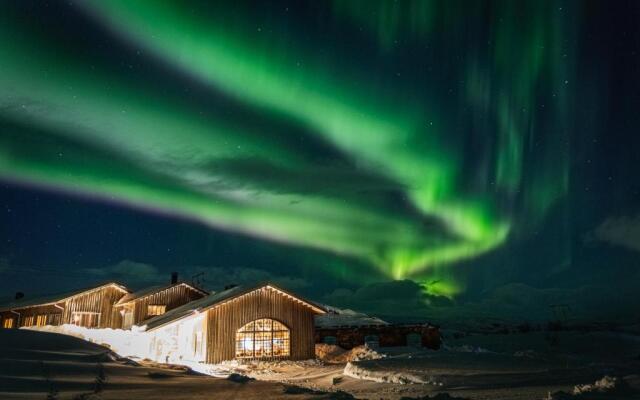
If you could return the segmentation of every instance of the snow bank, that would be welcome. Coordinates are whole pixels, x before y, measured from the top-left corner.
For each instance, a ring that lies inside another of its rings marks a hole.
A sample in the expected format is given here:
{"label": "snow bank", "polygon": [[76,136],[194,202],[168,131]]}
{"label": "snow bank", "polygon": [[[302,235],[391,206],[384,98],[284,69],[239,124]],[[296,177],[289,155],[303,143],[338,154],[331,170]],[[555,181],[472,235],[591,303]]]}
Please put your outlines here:
{"label": "snow bank", "polygon": [[143,359],[149,357],[149,338],[145,333],[132,330],[126,330],[106,328],[104,329],[87,328],[69,324],[58,326],[49,326],[22,328],[31,330],[69,335],[100,345],[107,347],[122,357],[127,357]]}
{"label": "snow bank", "polygon": [[347,359],[347,363],[342,374],[353,378],[377,382],[401,384],[431,384],[440,386],[441,384],[434,381],[432,377],[424,371],[401,371],[389,369],[387,363],[369,363],[365,366],[358,361],[377,360],[386,359],[387,355],[378,352],[366,346],[359,346],[343,354],[342,357]]}
{"label": "snow bank", "polygon": [[578,395],[586,393],[597,392],[609,392],[614,390],[618,387],[620,382],[616,377],[605,376],[599,380],[592,384],[576,385],[573,390],[573,395]]}
{"label": "snow bank", "polygon": [[365,345],[363,346],[358,346],[353,348],[350,353],[350,361],[373,360],[380,359],[386,357],[386,355],[378,352],[375,350]]}
{"label": "snow bank", "polygon": [[315,360],[289,361],[291,360],[269,361],[262,361],[258,360],[246,361],[231,360],[222,362],[217,364],[201,364],[194,365],[192,369],[196,371],[207,375],[229,379],[235,377],[245,377],[256,378],[262,380],[273,380],[280,381],[283,376],[315,367],[322,367],[322,362]]}
{"label": "snow bank", "polygon": [[350,350],[346,350],[339,346],[326,344],[316,344],[316,357],[320,360],[329,363],[344,363],[352,361],[373,360],[384,358],[386,355],[378,352],[375,350],[370,348],[365,345],[355,347]]}
{"label": "snow bank", "polygon": [[405,371],[377,370],[373,368],[366,368],[359,365],[355,362],[349,362],[345,367],[343,373],[345,375],[353,378],[384,383],[407,384],[430,384],[440,386],[443,384],[434,381],[433,378],[427,375],[417,374]]}
{"label": "snow bank", "polygon": [[596,381],[592,384],[583,384],[574,386],[573,391],[569,393],[561,391],[550,393],[545,400],[565,400],[598,398],[599,399],[610,398],[610,396],[615,393],[615,398],[625,399],[630,398],[637,398],[637,392],[634,394],[630,391],[628,385],[616,377],[605,376],[601,379]]}
{"label": "snow bank", "polygon": [[[31,330],[69,335],[97,344],[107,347],[119,356],[149,361],[154,360],[166,367],[166,363],[164,357],[157,358],[150,343],[154,336],[143,331],[112,329],[108,328],[102,329],[90,329],[73,325],[62,325],[60,326],[50,326],[21,328]],[[217,364],[208,364],[188,359],[170,356],[169,360],[172,366],[184,366],[196,372],[216,377],[227,378],[233,375],[267,376],[280,373],[287,370],[320,365],[320,361],[316,360],[294,361],[285,360],[277,361],[249,361],[239,362],[235,360],[227,361]],[[358,354],[362,357],[375,357],[372,353],[362,352]]]}

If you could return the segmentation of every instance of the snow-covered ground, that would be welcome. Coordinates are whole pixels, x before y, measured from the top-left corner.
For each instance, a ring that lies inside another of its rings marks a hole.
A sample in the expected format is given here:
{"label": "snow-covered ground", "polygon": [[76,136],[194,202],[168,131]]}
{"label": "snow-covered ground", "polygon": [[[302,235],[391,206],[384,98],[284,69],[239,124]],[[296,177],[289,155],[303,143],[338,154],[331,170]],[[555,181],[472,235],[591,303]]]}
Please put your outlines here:
{"label": "snow-covered ground", "polygon": [[16,330],[0,329],[0,400],[22,399],[35,400],[53,399],[62,400],[117,400],[152,399],[175,400],[242,399],[254,400],[277,399],[335,399],[335,393],[313,393],[288,387],[280,383],[244,379],[233,376],[229,379],[215,378],[194,373],[185,367],[140,365],[129,360],[119,359],[108,349],[71,336],[20,329]]}
{"label": "snow-covered ground", "polygon": [[[408,399],[447,393],[458,398],[499,400],[504,399],[640,399],[640,337],[634,333],[601,331],[595,332],[565,332],[536,332],[501,334],[446,334],[443,349],[436,351],[405,347],[374,349],[359,347],[348,351],[332,345],[318,345],[316,351],[319,359],[299,362],[286,361],[241,363],[234,361],[214,365],[182,363],[196,371],[218,377],[228,377],[236,381],[243,381],[249,377],[258,381],[291,385],[321,392],[346,391],[357,398],[376,399]],[[129,356],[149,367],[156,364],[143,361],[144,333],[56,327],[44,329],[56,331],[65,330],[70,334],[99,343],[108,343],[111,349],[123,356]],[[308,391],[309,396],[322,396]],[[293,394],[287,394],[285,398],[295,398]]]}
{"label": "snow-covered ground", "polygon": [[122,357],[138,358],[141,359],[148,358],[149,340],[148,336],[144,331],[115,329],[108,328],[100,329],[91,329],[70,324],[56,326],[48,326],[21,328],[23,330],[29,330],[69,335],[78,338],[83,339],[89,342],[105,346]]}
{"label": "snow-covered ground", "polygon": [[[575,385],[591,384],[607,375],[614,377],[621,383],[616,389],[619,393],[609,398],[640,398],[639,376],[640,372],[640,337],[628,334],[609,332],[560,332],[551,334],[542,332],[502,335],[473,335],[458,339],[446,340],[444,348],[438,351],[419,351],[409,348],[393,348],[379,350],[387,356],[376,360],[353,361],[347,364],[344,373],[348,376],[375,382],[402,383],[412,387],[418,386],[424,391],[438,392],[443,391],[472,399],[536,399],[561,390],[566,392],[580,394]],[[590,393],[578,398],[587,398],[601,394]],[[632,388],[620,389],[628,384]]]}
{"label": "snow-covered ground", "polygon": [[[352,394],[357,398],[380,399],[422,398],[444,393],[461,398],[494,400],[519,399],[523,400],[572,398],[577,399],[640,399],[640,342],[637,336],[610,332],[560,332],[551,339],[547,333],[534,332],[508,335],[473,335],[454,340],[446,340],[444,349],[436,351],[405,347],[376,349],[358,348],[348,351],[324,344],[317,346],[317,353],[322,360],[303,363],[255,363],[245,364],[229,363],[233,371],[262,380],[278,381],[323,391],[342,390]],[[612,379],[618,381],[617,385],[606,387]],[[605,384],[598,384],[606,375]]]}

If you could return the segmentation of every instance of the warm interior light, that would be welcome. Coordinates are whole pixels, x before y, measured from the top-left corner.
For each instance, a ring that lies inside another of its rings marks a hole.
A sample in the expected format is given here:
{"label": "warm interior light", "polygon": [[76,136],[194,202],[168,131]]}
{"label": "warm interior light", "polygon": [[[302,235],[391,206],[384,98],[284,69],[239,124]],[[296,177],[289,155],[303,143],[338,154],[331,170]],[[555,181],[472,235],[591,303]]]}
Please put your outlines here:
{"label": "warm interior light", "polygon": [[285,325],[278,321],[270,319],[258,319],[247,324],[240,328],[236,334],[236,358],[267,358],[288,356],[290,353],[290,331]]}

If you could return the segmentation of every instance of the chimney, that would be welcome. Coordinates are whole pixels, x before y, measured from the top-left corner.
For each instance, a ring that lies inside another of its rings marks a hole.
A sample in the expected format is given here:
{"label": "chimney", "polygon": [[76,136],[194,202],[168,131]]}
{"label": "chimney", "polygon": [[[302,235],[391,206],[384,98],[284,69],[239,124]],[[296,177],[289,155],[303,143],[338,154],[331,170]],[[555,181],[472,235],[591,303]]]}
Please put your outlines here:
{"label": "chimney", "polygon": [[15,300],[18,300],[23,298],[24,297],[24,293],[22,292],[16,292],[15,295]]}
{"label": "chimney", "polygon": [[178,272],[172,272],[171,275],[171,284],[177,284],[178,282]]}

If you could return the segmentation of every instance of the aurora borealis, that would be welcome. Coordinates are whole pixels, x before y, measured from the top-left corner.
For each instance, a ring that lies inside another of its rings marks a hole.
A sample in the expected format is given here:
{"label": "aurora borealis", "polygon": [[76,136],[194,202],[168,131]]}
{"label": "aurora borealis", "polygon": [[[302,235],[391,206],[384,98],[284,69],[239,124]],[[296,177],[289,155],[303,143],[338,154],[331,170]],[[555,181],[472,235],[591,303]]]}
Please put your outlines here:
{"label": "aurora borealis", "polygon": [[153,213],[158,219],[184,219],[259,246],[274,246],[294,258],[308,250],[340,262],[309,268],[346,285],[407,278],[421,285],[426,293],[456,299],[470,284],[469,264],[535,236],[552,217],[563,230],[553,249],[562,248],[559,263],[572,262],[571,213],[566,211],[571,194],[572,163],[585,152],[574,142],[595,137],[597,117],[576,118],[578,110],[599,100],[598,84],[581,85],[577,77],[597,77],[581,64],[593,7],[579,2],[433,1],[212,2],[95,0],[76,3],[5,2],[0,17],[0,178],[5,183]]}

